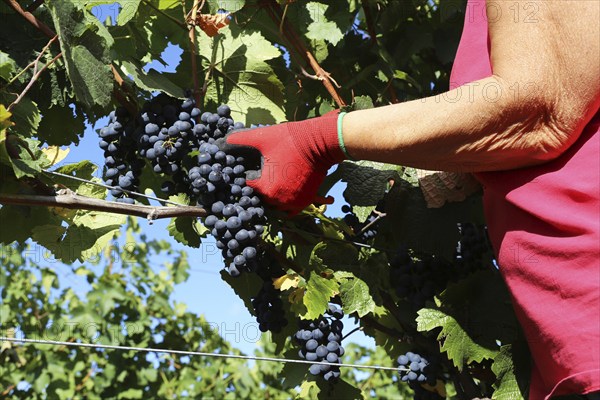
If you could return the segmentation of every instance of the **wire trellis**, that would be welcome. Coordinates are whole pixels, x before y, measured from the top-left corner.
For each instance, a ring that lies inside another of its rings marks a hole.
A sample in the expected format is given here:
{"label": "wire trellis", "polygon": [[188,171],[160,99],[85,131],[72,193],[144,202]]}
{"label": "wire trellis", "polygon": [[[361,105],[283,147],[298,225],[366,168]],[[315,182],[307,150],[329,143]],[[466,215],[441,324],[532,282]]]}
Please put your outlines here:
{"label": "wire trellis", "polygon": [[55,345],[84,348],[145,352],[150,353],[158,353],[189,356],[199,356],[221,358],[238,359],[258,361],[304,364],[320,364],[348,368],[362,369],[381,370],[399,372],[403,368],[398,368],[382,366],[344,363],[334,363],[293,359],[240,355],[193,351],[152,348],[112,345],[89,343],[70,342],[49,340],[20,338],[0,337],[0,342],[6,341],[16,343],[34,344]]}

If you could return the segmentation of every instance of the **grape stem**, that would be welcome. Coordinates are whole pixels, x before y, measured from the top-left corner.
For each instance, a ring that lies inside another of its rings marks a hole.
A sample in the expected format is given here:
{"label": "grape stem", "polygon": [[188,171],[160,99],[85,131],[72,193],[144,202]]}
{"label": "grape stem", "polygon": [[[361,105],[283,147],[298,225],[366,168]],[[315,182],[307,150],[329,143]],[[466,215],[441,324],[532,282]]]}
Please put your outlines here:
{"label": "grape stem", "polygon": [[194,88],[194,98],[198,106],[200,106],[200,93],[197,69],[197,56],[196,33],[196,24],[198,12],[204,5],[205,1],[203,0],[195,0],[191,12],[191,16],[189,22],[188,22],[190,26],[189,31],[189,38],[191,58],[191,62],[192,76]]}
{"label": "grape stem", "polygon": [[46,45],[40,53],[34,62],[34,66],[33,75],[29,82],[23,90],[13,102],[8,106],[7,110],[10,111],[20,102],[45,70],[55,62],[59,58],[63,55],[60,53],[51,60],[45,64],[42,68],[38,70],[38,64],[41,58],[46,52],[50,46],[58,37],[56,34]]}
{"label": "grape stem", "polygon": [[[31,68],[35,66],[37,69],[37,64],[38,64],[41,57],[45,52],[48,48],[51,43],[58,37],[55,35],[44,48],[36,59],[30,63],[11,79],[6,85],[9,86],[13,83],[27,71]],[[34,74],[35,76],[35,71]]]}
{"label": "grape stem", "polygon": [[345,102],[337,92],[332,82],[334,82],[329,73],[322,68],[308,48],[304,44],[288,19],[285,18],[284,13],[280,5],[274,0],[267,0],[267,11],[273,22],[280,26],[280,33],[289,43],[291,48],[303,58],[308,65],[314,70],[315,74],[322,83],[339,108],[346,106]]}
{"label": "grape stem", "polygon": [[369,223],[364,226],[355,236],[359,236],[360,235],[366,231],[375,224],[382,218],[386,216],[386,214],[384,213],[379,213],[375,219]]}
{"label": "grape stem", "polygon": [[354,328],[354,329],[342,337],[342,341],[348,337],[352,334],[360,330],[361,332],[364,328],[359,326],[359,327]]}

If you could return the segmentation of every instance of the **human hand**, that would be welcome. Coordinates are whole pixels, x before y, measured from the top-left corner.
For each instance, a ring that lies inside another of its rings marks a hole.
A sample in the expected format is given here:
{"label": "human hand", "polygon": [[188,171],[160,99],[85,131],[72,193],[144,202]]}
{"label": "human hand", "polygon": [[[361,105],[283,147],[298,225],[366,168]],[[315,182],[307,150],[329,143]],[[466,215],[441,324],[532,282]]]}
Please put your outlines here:
{"label": "human hand", "polygon": [[323,116],[298,122],[291,122],[270,126],[231,132],[220,145],[227,153],[248,153],[252,148],[261,153],[262,164],[260,173],[248,173],[247,184],[262,195],[264,201],[281,210],[296,214],[313,202],[327,202],[317,196],[317,191],[324,179],[330,167],[344,160],[346,157],[339,145],[337,129],[339,111],[333,111]]}

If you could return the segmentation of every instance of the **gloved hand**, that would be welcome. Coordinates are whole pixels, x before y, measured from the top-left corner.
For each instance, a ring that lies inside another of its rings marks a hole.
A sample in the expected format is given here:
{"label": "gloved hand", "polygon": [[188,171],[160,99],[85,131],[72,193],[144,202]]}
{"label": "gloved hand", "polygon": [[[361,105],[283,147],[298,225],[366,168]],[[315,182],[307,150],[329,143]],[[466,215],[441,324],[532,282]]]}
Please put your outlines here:
{"label": "gloved hand", "polygon": [[225,138],[227,150],[234,153],[245,148],[251,147],[259,151],[262,157],[262,166],[260,175],[255,177],[248,176],[247,184],[263,196],[264,201],[281,210],[296,214],[313,202],[318,201],[317,192],[330,167],[346,159],[338,140],[338,121],[339,111],[333,111],[323,116],[299,122],[291,122],[270,126],[232,132]]}

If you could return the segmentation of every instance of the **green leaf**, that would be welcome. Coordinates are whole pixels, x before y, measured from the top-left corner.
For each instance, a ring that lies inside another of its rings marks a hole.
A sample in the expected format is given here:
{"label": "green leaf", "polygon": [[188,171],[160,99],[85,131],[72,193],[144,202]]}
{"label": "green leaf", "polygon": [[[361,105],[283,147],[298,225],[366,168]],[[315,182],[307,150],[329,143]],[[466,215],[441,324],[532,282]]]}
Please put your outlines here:
{"label": "green leaf", "polygon": [[56,106],[45,109],[40,123],[37,136],[42,141],[50,145],[63,145],[78,144],[80,139],[83,135],[85,128],[85,123],[83,115],[75,113],[69,106],[63,107]]}
{"label": "green leaf", "polygon": [[196,248],[200,247],[201,241],[200,236],[200,230],[206,232],[206,228],[201,224],[199,223],[197,219],[188,217],[176,217],[172,218],[167,228],[170,236],[171,236],[180,243],[190,247]]}
{"label": "green leaf", "polygon": [[141,65],[137,65],[132,62],[124,61],[123,66],[124,72],[132,77],[134,84],[142,89],[150,92],[159,91],[167,94],[172,97],[179,98],[184,98],[184,90],[171,81],[168,76],[174,74],[161,73],[151,68],[147,73],[143,71]]}
{"label": "green leaf", "polygon": [[350,314],[356,312],[360,318],[373,311],[375,307],[375,303],[369,292],[369,288],[365,282],[358,278],[351,278],[343,281],[340,286],[340,296],[342,300],[343,307],[345,314]]}
{"label": "green leaf", "polygon": [[[31,137],[36,136],[41,119],[40,111],[36,103],[32,101],[29,97],[25,96],[21,101],[12,107],[11,111],[12,115],[11,120],[15,124],[8,129],[23,137]],[[18,96],[0,91],[0,103],[7,104],[11,104]]]}
{"label": "green leaf", "polygon": [[321,390],[315,381],[304,381],[300,387],[300,392],[297,398],[304,399],[318,399],[320,394]]}
{"label": "green leaf", "polygon": [[40,225],[58,225],[62,222],[52,211],[52,209],[39,207],[30,207],[3,205],[0,209],[0,219],[2,226],[8,226],[12,229],[0,229],[0,243],[9,244],[15,241],[18,243],[24,243],[31,237],[33,230]]}
{"label": "green leaf", "polygon": [[0,50],[0,77],[6,81],[10,81],[12,74],[17,70],[17,66],[14,60],[12,60],[8,54]]}
{"label": "green leaf", "polygon": [[304,295],[303,302],[307,309],[307,313],[302,318],[312,320],[318,318],[326,309],[331,298],[339,293],[339,284],[336,280],[325,278],[313,271],[312,271],[309,278],[307,280],[306,291]]}
{"label": "green leaf", "polygon": [[366,221],[367,219],[376,208],[376,206],[352,206],[352,211],[357,217],[361,223]]}
{"label": "green leaf", "polygon": [[[59,176],[52,175],[48,180],[48,184],[59,184],[68,188],[76,193],[84,196],[102,199],[106,198],[106,194],[107,190],[103,187]],[[67,164],[56,169],[56,172],[75,177],[91,181],[101,183],[100,179],[94,176],[97,170],[97,166],[88,160],[84,160],[79,162],[71,164]]]}
{"label": "green leaf", "polygon": [[349,183],[343,194],[346,201],[355,206],[375,206],[383,197],[387,189],[389,180],[398,178],[403,169],[401,166],[368,161],[351,162],[345,161],[339,167],[341,170],[341,181]]}
{"label": "green leaf", "polygon": [[335,22],[327,20],[325,14],[329,6],[318,2],[310,1],[312,2],[307,3],[307,7],[311,15],[313,22],[308,27],[306,37],[313,40],[324,40],[334,45],[335,45],[343,38],[343,34],[338,27]]}
{"label": "green leaf", "polygon": [[9,121],[12,115],[12,113],[7,110],[3,104],[0,104],[0,130],[3,130],[13,125],[13,122]]}
{"label": "green leaf", "polygon": [[417,319],[419,331],[430,331],[438,327],[443,328],[437,339],[443,339],[442,351],[447,351],[448,356],[460,370],[465,363],[480,362],[486,358],[493,359],[499,350],[499,343],[511,343],[519,337],[519,326],[513,312],[508,291],[500,275],[495,271],[480,271],[459,282],[451,284],[438,298],[438,309],[423,309],[418,312],[419,316]]}
{"label": "green leaf", "polygon": [[209,69],[213,75],[207,87],[206,99],[216,104],[225,103],[231,106],[232,116],[236,121],[269,124],[281,122],[285,119],[283,85],[268,62],[281,56],[281,52],[270,43],[258,32],[239,31],[239,28],[230,25],[213,38],[203,35],[199,38],[199,49],[212,49],[212,55],[202,54],[203,74]]}
{"label": "green leaf", "polygon": [[[523,377],[528,377],[530,369],[529,362],[526,346],[519,342],[514,344],[502,346],[499,353],[495,358],[491,368],[496,377],[496,381],[493,385],[495,389],[492,396],[492,400],[519,400],[528,398],[528,388],[529,384],[528,380]],[[525,347],[525,349],[520,349],[520,347]],[[521,352],[521,357],[518,356]]]}
{"label": "green leaf", "polygon": [[55,0],[48,4],[55,29],[58,35],[63,56],[69,78],[73,86],[76,98],[90,110],[104,109],[110,104],[113,87],[113,76],[111,71],[109,50],[114,41],[107,29],[99,20],[88,11],[84,9],[80,2],[72,0]]}
{"label": "green leaf", "polygon": [[490,349],[479,345],[473,340],[456,319],[440,310],[425,308],[418,311],[417,326],[418,331],[427,332],[441,327],[441,331],[437,337],[442,342],[441,351],[447,352],[448,357],[459,370],[462,370],[465,365],[473,361],[480,362],[487,358],[493,359],[497,353],[497,349]]}
{"label": "green leaf", "polygon": [[39,141],[32,139],[24,139],[14,135],[8,135],[4,129],[0,133],[0,161],[6,165],[11,166],[17,180],[25,176],[34,177],[39,174],[44,165],[48,165],[49,161],[40,149],[39,145]]}
{"label": "green leaf", "polygon": [[33,228],[32,239],[49,250],[55,258],[67,263],[71,263],[77,260],[84,262],[90,260],[97,260],[108,243],[120,229],[121,225],[125,223],[125,216],[93,211],[88,212],[78,211],[72,223],[68,228],[54,225],[43,225]]}
{"label": "green leaf", "polygon": [[396,70],[394,73],[393,78],[401,80],[406,81],[418,88],[420,88],[420,84],[414,79],[405,72],[403,71]]}
{"label": "green leaf", "polygon": [[370,109],[374,107],[373,100],[368,96],[357,96],[354,100],[352,107],[353,110],[359,110]]}
{"label": "green leaf", "polygon": [[140,6],[141,0],[120,0],[119,3],[121,5],[121,9],[117,18],[117,25],[124,25],[133,19],[138,10],[139,6]]}

